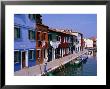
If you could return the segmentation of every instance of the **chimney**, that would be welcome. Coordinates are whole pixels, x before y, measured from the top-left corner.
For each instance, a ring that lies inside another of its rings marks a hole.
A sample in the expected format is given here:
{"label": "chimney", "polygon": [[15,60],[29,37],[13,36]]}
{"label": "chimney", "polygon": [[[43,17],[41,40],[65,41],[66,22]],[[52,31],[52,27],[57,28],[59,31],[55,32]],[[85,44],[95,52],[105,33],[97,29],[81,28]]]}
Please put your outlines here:
{"label": "chimney", "polygon": [[39,14],[36,14],[36,24],[42,24],[42,20],[41,17],[43,17]]}

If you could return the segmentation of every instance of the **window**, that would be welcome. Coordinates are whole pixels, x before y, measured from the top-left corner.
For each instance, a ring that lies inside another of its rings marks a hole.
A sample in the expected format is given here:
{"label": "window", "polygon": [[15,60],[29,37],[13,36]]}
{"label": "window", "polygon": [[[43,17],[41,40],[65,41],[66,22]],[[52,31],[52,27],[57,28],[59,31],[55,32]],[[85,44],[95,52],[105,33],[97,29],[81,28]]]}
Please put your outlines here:
{"label": "window", "polygon": [[30,14],[28,15],[30,20],[36,20],[36,15],[34,14]]}
{"label": "window", "polygon": [[74,37],[71,36],[70,38],[70,42],[73,42]]}
{"label": "window", "polygon": [[63,38],[64,40],[65,43],[65,37]]}
{"label": "window", "polygon": [[37,57],[40,58],[41,57],[40,54],[41,54],[39,49],[38,51],[37,49]]}
{"label": "window", "polygon": [[69,42],[69,37],[67,37],[67,42]]}
{"label": "window", "polygon": [[44,41],[46,38],[46,33],[43,33],[43,37],[42,37]]}
{"label": "window", "polygon": [[78,44],[78,39],[76,37],[76,41]]}
{"label": "window", "polygon": [[58,42],[59,40],[60,42],[60,36],[57,35],[56,37]]}
{"label": "window", "polygon": [[40,32],[37,32],[37,40],[40,40]]}
{"label": "window", "polygon": [[58,35],[56,36],[57,42],[59,40]]}
{"label": "window", "polygon": [[66,42],[68,42],[68,37],[66,37]]}
{"label": "window", "polygon": [[41,41],[38,41],[38,46],[39,48],[42,44]]}
{"label": "window", "polygon": [[48,34],[48,38],[50,42],[52,39],[52,35],[50,34]]}
{"label": "window", "polygon": [[20,62],[21,58],[21,52],[19,51],[14,51],[14,63],[16,63]]}
{"label": "window", "polygon": [[20,32],[20,28],[14,27],[14,37],[15,39],[19,39],[21,37]]}
{"label": "window", "polygon": [[30,60],[33,60],[35,57],[35,50],[29,50],[28,52],[28,56]]}
{"label": "window", "polygon": [[28,36],[30,40],[35,40],[35,31],[29,30],[28,32]]}
{"label": "window", "polygon": [[67,42],[67,37],[64,37],[64,42]]}

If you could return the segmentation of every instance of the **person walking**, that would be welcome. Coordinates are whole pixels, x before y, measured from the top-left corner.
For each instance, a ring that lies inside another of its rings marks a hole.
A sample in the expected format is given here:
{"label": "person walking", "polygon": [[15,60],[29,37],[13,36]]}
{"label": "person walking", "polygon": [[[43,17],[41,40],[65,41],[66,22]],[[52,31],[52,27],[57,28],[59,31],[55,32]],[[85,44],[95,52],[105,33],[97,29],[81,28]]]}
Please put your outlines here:
{"label": "person walking", "polygon": [[47,73],[47,63],[45,63],[44,66],[44,72]]}

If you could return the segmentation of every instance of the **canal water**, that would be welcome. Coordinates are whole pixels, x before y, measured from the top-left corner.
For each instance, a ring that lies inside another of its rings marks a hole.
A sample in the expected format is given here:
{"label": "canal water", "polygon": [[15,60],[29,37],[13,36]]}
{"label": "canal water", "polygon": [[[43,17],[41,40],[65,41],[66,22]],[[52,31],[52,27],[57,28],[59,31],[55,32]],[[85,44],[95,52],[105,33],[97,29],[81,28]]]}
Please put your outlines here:
{"label": "canal water", "polygon": [[97,76],[97,59],[96,52],[92,51],[88,56],[88,59],[87,59],[79,64],[77,64],[71,63],[71,62],[60,68],[54,71],[47,74],[49,76]]}

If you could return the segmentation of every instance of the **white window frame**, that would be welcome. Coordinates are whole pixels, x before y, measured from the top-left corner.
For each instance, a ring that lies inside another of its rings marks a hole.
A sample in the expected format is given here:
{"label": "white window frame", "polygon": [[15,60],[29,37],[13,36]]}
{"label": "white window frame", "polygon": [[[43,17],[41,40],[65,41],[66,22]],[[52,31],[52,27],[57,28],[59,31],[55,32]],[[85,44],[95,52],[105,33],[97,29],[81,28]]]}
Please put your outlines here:
{"label": "white window frame", "polygon": [[32,52],[31,56],[32,54],[32,59],[28,59],[31,60],[35,59],[34,58],[34,50],[36,49],[29,49],[28,52],[31,50]]}

